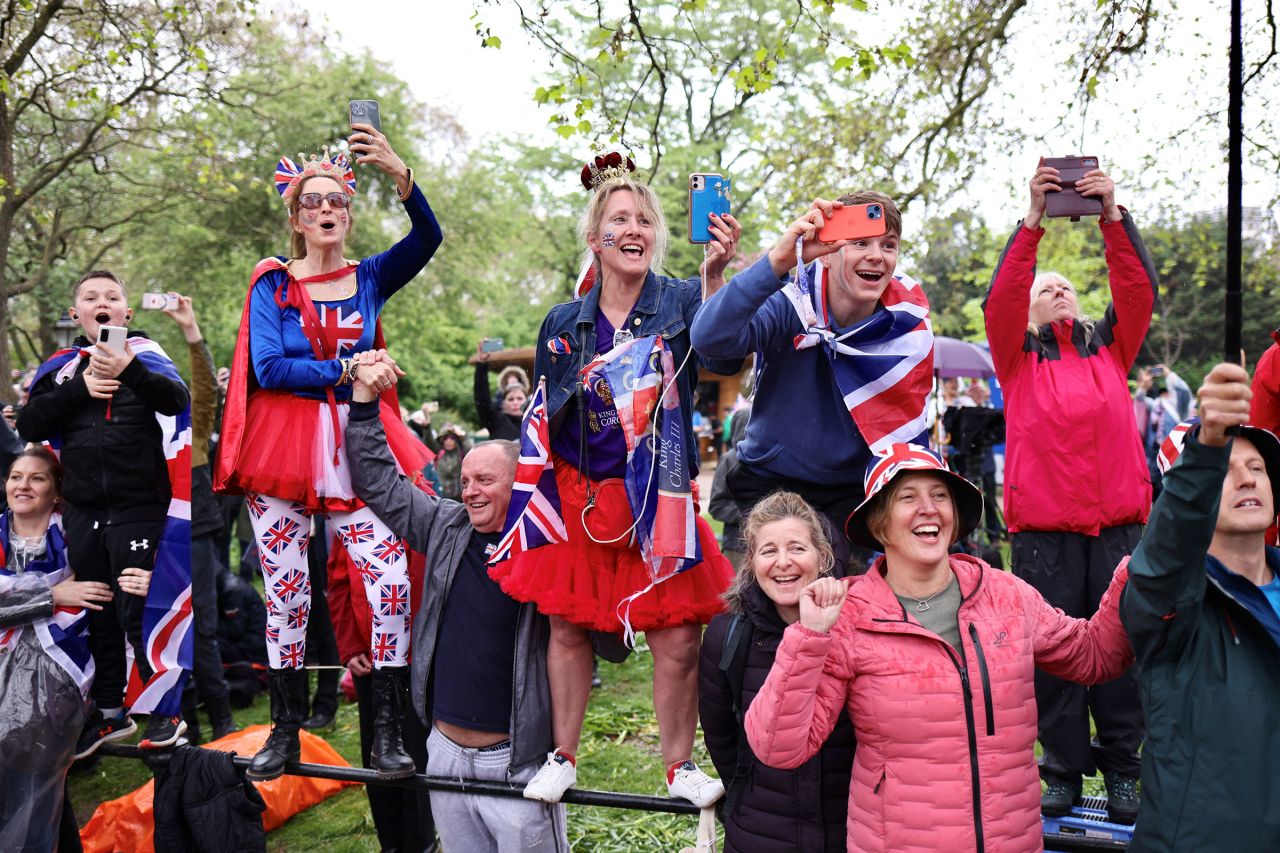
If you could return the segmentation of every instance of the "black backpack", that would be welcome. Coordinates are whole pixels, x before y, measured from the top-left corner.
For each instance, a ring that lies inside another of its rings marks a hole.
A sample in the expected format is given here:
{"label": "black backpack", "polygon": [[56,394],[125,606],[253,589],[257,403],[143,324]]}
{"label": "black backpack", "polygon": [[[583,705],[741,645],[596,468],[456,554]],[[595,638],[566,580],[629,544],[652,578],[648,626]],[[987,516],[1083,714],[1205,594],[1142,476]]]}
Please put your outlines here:
{"label": "black backpack", "polygon": [[719,668],[728,680],[734,713],[739,732],[736,764],[731,779],[726,780],[726,793],[717,808],[723,822],[723,816],[732,813],[750,780],[751,770],[755,757],[749,746],[745,731],[745,709],[741,703],[747,655],[753,639],[754,627],[751,620],[739,612],[732,619],[724,640]]}

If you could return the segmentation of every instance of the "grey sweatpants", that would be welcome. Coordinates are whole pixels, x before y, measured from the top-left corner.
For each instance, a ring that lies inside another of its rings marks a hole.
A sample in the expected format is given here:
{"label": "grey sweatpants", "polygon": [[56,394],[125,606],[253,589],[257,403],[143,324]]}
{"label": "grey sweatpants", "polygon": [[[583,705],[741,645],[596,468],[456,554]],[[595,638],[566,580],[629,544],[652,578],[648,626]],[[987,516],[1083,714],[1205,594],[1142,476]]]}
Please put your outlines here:
{"label": "grey sweatpants", "polygon": [[[431,812],[445,853],[517,853],[521,851],[544,851],[548,853],[568,853],[564,806],[523,799],[430,791]],[[462,747],[443,735],[433,726],[427,740],[427,774],[434,776],[516,783],[528,782],[536,773],[539,765],[531,765],[508,777],[510,743],[481,749]]]}

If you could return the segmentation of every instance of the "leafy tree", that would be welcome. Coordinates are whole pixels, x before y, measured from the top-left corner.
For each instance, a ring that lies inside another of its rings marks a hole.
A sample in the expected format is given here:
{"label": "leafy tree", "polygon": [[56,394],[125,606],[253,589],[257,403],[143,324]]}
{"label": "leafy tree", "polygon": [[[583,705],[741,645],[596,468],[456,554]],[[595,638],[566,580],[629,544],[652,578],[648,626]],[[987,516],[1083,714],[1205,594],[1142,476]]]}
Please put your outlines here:
{"label": "leafy tree", "polygon": [[[552,126],[574,144],[615,145],[638,152],[642,172],[664,198],[674,223],[687,211],[683,192],[688,172],[718,170],[733,175],[736,209],[746,221],[748,245],[800,209],[816,195],[830,196],[859,185],[887,190],[905,206],[944,198],[970,178],[990,144],[1016,142],[986,107],[1005,85],[1017,85],[1005,57],[1011,32],[1033,14],[1024,0],[976,4],[960,0],[923,4],[915,11],[870,12],[864,0],[820,0],[814,3],[771,0],[676,0],[647,4],[614,0],[560,4],[537,0],[507,0],[518,12],[522,29],[544,48],[552,63],[534,99],[547,106]],[[1155,16],[1153,4],[1105,0],[1058,12],[1059,37],[1079,40],[1081,57],[1072,72],[1091,80],[1112,72],[1123,56],[1142,52]],[[687,271],[697,259],[696,250],[680,246],[671,258],[671,272]],[[903,20],[886,39],[870,40],[863,33],[883,29],[887,16]],[[484,21],[484,4],[478,4],[477,28],[488,45],[497,39]]]}
{"label": "leafy tree", "polygon": [[[218,128],[221,143],[189,152],[177,149],[141,153],[128,164],[130,179],[190,188],[170,195],[165,212],[103,256],[125,274],[133,290],[174,289],[195,295],[201,324],[218,363],[229,364],[251,270],[262,256],[287,254],[288,234],[284,211],[272,179],[278,157],[342,145],[347,133],[346,101],[354,93],[378,98],[390,143],[409,165],[442,224],[446,240],[424,272],[393,298],[382,318],[389,345],[408,373],[400,391],[408,406],[429,398],[440,399],[447,410],[471,418],[471,368],[465,363],[481,336],[503,336],[512,347],[531,343],[548,303],[565,298],[577,266],[572,211],[539,186],[539,176],[564,175],[563,165],[549,165],[543,152],[464,153],[464,134],[452,115],[417,102],[405,84],[369,55],[346,55],[320,43],[301,55],[291,49],[306,33],[306,18],[255,22],[256,58],[229,78],[218,99],[201,102],[174,119],[182,128]],[[408,224],[389,180],[378,171],[357,166],[358,193],[353,210],[355,226],[346,251],[350,257],[362,257],[385,249],[406,233]],[[168,320],[138,317],[171,352],[184,347]],[[75,276],[70,263],[54,269],[60,290]]]}
{"label": "leafy tree", "polygon": [[[169,145],[173,117],[184,101],[217,97],[227,56],[235,50],[235,23],[247,6],[239,0],[211,0],[195,5],[175,5],[139,0],[129,2],[34,0],[9,4],[0,19],[0,324],[8,325],[9,299],[15,295],[40,292],[37,308],[44,321],[40,342],[47,348],[52,295],[45,291],[55,266],[80,243],[93,243],[84,253],[91,257],[110,246],[114,232],[140,217],[159,215],[165,206],[162,192],[148,205],[120,204],[122,194],[145,194],[146,188],[120,174],[119,165],[137,151]],[[0,338],[0,375],[9,372],[8,339]]]}

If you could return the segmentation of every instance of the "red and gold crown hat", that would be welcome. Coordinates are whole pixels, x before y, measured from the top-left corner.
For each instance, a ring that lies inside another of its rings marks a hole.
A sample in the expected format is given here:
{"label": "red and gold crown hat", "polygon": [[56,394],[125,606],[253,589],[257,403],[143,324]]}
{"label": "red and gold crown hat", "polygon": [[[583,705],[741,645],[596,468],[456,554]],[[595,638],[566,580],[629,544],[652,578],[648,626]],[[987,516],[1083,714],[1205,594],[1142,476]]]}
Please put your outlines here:
{"label": "red and gold crown hat", "polygon": [[624,176],[635,172],[636,168],[633,160],[629,157],[624,158],[621,154],[615,151],[596,156],[593,160],[585,164],[581,172],[581,180],[583,187],[589,191],[593,191],[598,188],[600,184],[612,178]]}
{"label": "red and gold crown hat", "polygon": [[298,162],[286,157],[281,158],[275,170],[274,181],[278,192],[287,205],[294,194],[305,179],[316,176],[331,177],[342,185],[350,197],[356,194],[356,180],[354,172],[345,155],[340,152],[331,156],[327,145],[320,156],[298,154]]}

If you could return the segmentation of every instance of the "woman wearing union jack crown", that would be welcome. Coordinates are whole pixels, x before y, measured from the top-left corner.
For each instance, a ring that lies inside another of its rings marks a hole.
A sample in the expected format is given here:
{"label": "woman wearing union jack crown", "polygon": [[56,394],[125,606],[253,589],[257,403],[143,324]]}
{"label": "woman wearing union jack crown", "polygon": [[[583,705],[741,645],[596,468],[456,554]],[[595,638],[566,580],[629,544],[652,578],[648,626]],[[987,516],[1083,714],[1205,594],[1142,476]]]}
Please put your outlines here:
{"label": "woman wearing union jack crown", "polygon": [[[576,779],[576,753],[590,691],[593,655],[589,632],[644,631],[654,658],[654,700],[669,794],[707,807],[722,795],[724,787],[690,760],[697,719],[697,657],[701,626],[723,607],[719,597],[734,575],[705,521],[698,517],[689,482],[697,471],[698,453],[689,418],[699,362],[721,373],[736,373],[742,362],[710,363],[694,357],[687,328],[702,304],[703,286],[698,277],[683,281],[659,276],[669,232],[653,190],[627,175],[635,167],[613,152],[586,166],[581,176],[592,197],[578,228],[588,250],[592,286],[580,300],[555,306],[544,321],[536,349],[535,371],[543,378],[524,426],[526,440],[537,425],[547,465],[521,466],[537,473],[554,468],[554,502],[528,500],[528,514],[543,510],[536,523],[558,529],[547,543],[534,549],[521,534],[524,516],[514,501],[491,575],[513,599],[534,603],[551,621],[548,665],[555,749],[523,792],[527,798],[556,803]],[[741,231],[733,217],[711,217],[705,289],[720,285]],[[547,508],[555,505],[559,513],[548,523]]]}
{"label": "woman wearing union jack crown", "polygon": [[354,379],[364,379],[383,395],[383,419],[393,453],[406,471],[420,471],[431,455],[400,421],[394,392],[357,357],[384,347],[378,317],[386,301],[425,266],[442,240],[439,225],[411,173],[379,130],[355,123],[348,144],[357,164],[372,164],[391,177],[412,224],[409,234],[385,252],[356,261],[344,258],[345,239],[352,225],[351,197],[355,194],[355,176],[343,155],[280,160],[274,180],[289,212],[292,258],[268,258],[257,264],[246,301],[234,358],[215,481],[218,491],[245,494],[261,558],[268,603],[268,636],[273,732],[247,772],[256,780],[276,778],[299,753],[298,731],[306,708],[305,637],[312,592],[306,564],[311,515],[323,512],[358,566],[373,616],[370,643],[374,665],[375,733],[371,762],[379,774],[392,779],[410,775],[416,770],[401,741],[398,717],[407,672],[410,614],[407,557],[403,543],[353,494],[342,436]]}

